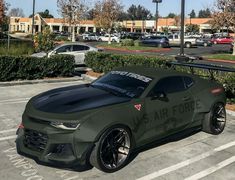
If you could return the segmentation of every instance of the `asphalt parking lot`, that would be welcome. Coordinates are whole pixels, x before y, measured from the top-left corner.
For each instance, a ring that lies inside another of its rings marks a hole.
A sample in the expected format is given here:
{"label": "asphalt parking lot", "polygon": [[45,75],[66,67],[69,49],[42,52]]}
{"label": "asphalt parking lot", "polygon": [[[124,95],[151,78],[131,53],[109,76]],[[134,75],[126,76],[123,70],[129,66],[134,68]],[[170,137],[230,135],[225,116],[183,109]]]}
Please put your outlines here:
{"label": "asphalt parking lot", "polygon": [[112,174],[106,174],[94,168],[89,170],[81,171],[75,171],[60,169],[38,165],[33,160],[19,156],[16,152],[14,141],[16,137],[15,135],[16,129],[21,120],[22,113],[29,98],[43,91],[58,87],[85,83],[82,81],[75,81],[77,82],[59,83],[22,85],[6,87],[0,87],[0,120],[1,124],[0,129],[0,179],[3,180],[53,180],[55,179],[60,180],[101,179],[99,180],[118,179],[116,180],[125,179],[130,180],[134,179],[143,180],[155,179],[166,180],[179,180],[183,179],[192,180],[200,179],[213,180],[235,180],[235,117],[228,116],[225,132],[218,136],[214,136],[201,132],[182,138],[178,138],[167,143],[155,146],[145,151],[139,153],[124,169]]}

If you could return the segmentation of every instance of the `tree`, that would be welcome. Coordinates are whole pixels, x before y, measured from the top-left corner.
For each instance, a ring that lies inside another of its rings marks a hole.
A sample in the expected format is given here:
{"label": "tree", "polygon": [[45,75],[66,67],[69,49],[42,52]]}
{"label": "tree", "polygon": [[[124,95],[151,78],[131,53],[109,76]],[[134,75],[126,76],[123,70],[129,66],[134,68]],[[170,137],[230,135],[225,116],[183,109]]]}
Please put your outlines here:
{"label": "tree", "polygon": [[[7,4],[4,0],[0,0],[0,31],[1,33],[2,29],[5,29],[3,28],[8,26],[8,24],[7,26],[9,20],[7,16],[6,15],[7,9],[8,11],[9,4]],[[5,28],[6,31],[7,28]]]}
{"label": "tree", "polygon": [[43,31],[41,32],[43,33],[37,33],[34,37],[34,47],[36,52],[46,51],[47,52],[52,49],[54,44],[53,39],[53,37],[49,27],[45,27]]}
{"label": "tree", "polygon": [[[216,27],[221,28],[226,27],[230,29],[235,33],[235,0],[216,0],[215,9],[215,10],[212,15],[212,19],[213,19],[211,23],[213,27]],[[234,39],[234,44],[233,55],[235,55],[235,41]]]}
{"label": "tree", "polygon": [[[50,13],[48,9],[47,9],[43,12],[36,12],[43,18],[53,18],[55,17],[51,14]],[[33,15],[32,14],[28,17],[31,18],[32,18]]]}
{"label": "tree", "polygon": [[190,17],[191,18],[196,18],[196,14],[194,8],[189,15]]}
{"label": "tree", "polygon": [[59,13],[61,14],[65,21],[65,22],[69,24],[70,28],[70,33],[72,30],[72,40],[74,43],[75,39],[75,26],[80,25],[80,22],[85,19],[87,10],[88,10],[88,6],[86,5],[85,0],[57,0],[57,5],[59,9]]}
{"label": "tree", "polygon": [[93,20],[95,17],[95,9],[89,9],[91,10],[87,11],[86,15],[86,19],[91,20]]}
{"label": "tree", "polygon": [[152,19],[153,16],[149,10],[144,7],[140,5],[136,6],[137,5],[131,5],[127,11],[128,19],[133,20],[148,20]]}
{"label": "tree", "polygon": [[178,27],[179,29],[181,22],[181,17],[182,16],[178,15],[174,17],[174,25]]}
{"label": "tree", "polygon": [[24,17],[25,16],[23,10],[20,8],[13,8],[9,11],[8,16],[11,17]]}
{"label": "tree", "polygon": [[96,2],[95,7],[95,19],[94,19],[96,26],[104,29],[105,30],[109,33],[109,45],[111,42],[111,31],[115,25],[115,23],[123,9],[123,7],[120,2],[119,0],[104,0]]}
{"label": "tree", "polygon": [[169,13],[167,17],[168,18],[175,18],[177,15],[174,13]]}
{"label": "tree", "polygon": [[200,27],[198,26],[200,25],[194,24],[187,24],[186,27],[186,32],[191,32],[195,33],[199,32]]}
{"label": "tree", "polygon": [[198,18],[210,18],[211,16],[211,12],[209,8],[204,9],[206,10],[200,10],[198,16]]}

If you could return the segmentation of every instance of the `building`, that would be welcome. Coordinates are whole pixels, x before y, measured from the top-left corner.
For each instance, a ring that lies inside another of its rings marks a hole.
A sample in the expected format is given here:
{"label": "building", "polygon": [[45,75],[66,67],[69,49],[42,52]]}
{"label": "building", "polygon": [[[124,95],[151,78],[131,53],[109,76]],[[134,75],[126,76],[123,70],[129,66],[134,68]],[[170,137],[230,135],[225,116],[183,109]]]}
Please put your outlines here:
{"label": "building", "polygon": [[[69,24],[64,21],[64,19],[58,18],[43,18],[38,14],[35,15],[34,31],[36,32],[40,32],[46,27],[50,27],[50,30],[53,31],[69,31]],[[32,18],[25,18],[15,17],[11,17],[10,20],[10,24],[9,31],[12,32],[21,32],[28,33],[28,34],[32,33]],[[97,29],[96,28],[93,21],[83,21],[75,27],[75,31],[77,34],[82,33],[86,31],[92,32],[96,32]]]}
{"label": "building", "polygon": [[[51,31],[69,31],[69,24],[64,21],[64,19],[58,18],[42,18],[39,14],[35,14],[35,32],[40,32],[44,29],[43,28],[47,26],[50,27]],[[132,21],[127,21],[119,22],[119,26],[120,26],[124,29],[129,32],[151,32],[155,31],[156,23],[156,21],[152,20],[136,20]],[[30,18],[10,17],[10,32],[20,32],[31,33],[32,31],[32,18]],[[210,23],[211,18],[190,18],[192,19],[187,19],[185,20],[185,24],[195,24],[199,25],[199,32],[202,33],[207,33],[212,31],[212,29]],[[163,31],[164,28],[168,28],[171,31],[179,31],[180,27],[180,22],[173,18],[159,18],[158,23],[158,30],[156,31]],[[78,35],[79,34],[86,32],[96,32],[100,30],[101,29],[96,28],[94,22],[95,21],[86,20],[88,21],[83,21],[75,27],[75,31]]]}

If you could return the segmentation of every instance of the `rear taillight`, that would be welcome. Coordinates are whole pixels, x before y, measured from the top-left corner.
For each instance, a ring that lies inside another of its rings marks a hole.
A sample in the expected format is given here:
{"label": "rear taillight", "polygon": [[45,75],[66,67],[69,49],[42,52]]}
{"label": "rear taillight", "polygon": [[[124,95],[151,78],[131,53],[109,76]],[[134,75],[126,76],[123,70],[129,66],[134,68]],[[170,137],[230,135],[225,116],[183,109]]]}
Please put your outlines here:
{"label": "rear taillight", "polygon": [[24,124],[23,126],[22,121],[18,127],[20,129],[24,129]]}
{"label": "rear taillight", "polygon": [[218,88],[213,88],[211,91],[211,93],[216,95],[224,92],[224,88],[220,88],[222,87]]}

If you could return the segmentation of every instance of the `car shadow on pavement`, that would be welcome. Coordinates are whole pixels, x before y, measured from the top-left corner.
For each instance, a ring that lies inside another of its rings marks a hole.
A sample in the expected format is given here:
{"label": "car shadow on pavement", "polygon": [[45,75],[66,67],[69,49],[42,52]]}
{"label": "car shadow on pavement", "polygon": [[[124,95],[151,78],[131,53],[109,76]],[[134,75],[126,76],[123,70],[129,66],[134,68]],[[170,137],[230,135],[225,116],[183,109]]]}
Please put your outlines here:
{"label": "car shadow on pavement", "polygon": [[155,148],[171,142],[179,141],[186,138],[196,134],[200,132],[201,131],[201,127],[195,127],[197,128],[192,128],[181,132],[167,137],[163,139],[150,143],[149,144],[139,148],[132,152],[132,153],[129,160],[128,164],[132,162],[138,155],[139,153]]}

